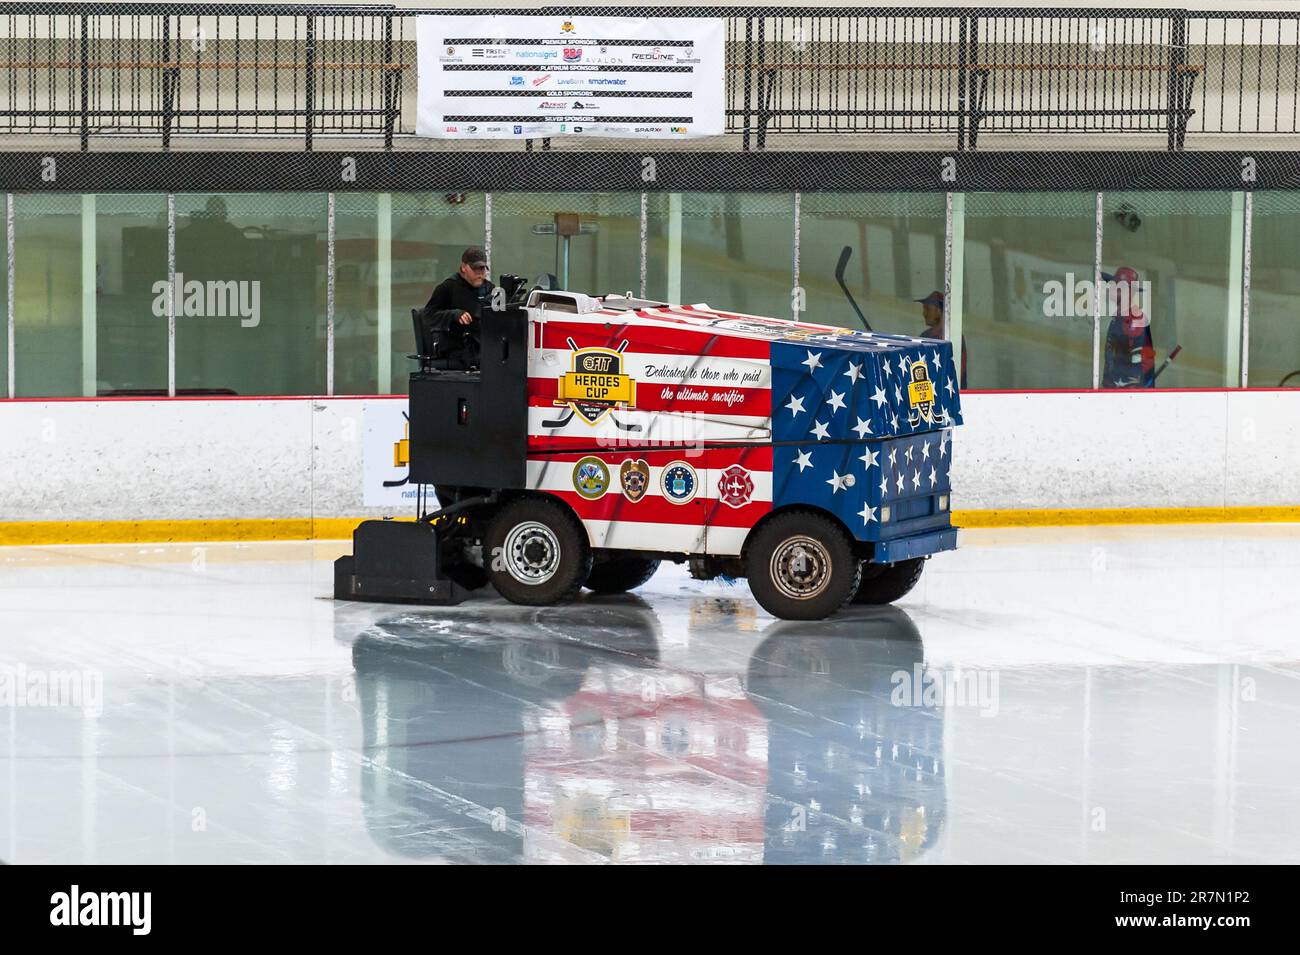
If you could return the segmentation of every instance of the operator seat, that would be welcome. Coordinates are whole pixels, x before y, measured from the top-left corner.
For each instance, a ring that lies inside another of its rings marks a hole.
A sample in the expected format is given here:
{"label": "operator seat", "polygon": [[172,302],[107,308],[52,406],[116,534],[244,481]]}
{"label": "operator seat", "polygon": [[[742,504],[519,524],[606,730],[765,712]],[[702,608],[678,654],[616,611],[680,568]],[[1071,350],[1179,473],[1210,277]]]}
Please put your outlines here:
{"label": "operator seat", "polygon": [[418,362],[420,372],[447,371],[478,371],[477,361],[467,366],[463,361],[446,357],[443,353],[441,336],[427,331],[423,322],[423,309],[413,308],[411,313],[417,350],[417,354],[408,355],[407,357]]}

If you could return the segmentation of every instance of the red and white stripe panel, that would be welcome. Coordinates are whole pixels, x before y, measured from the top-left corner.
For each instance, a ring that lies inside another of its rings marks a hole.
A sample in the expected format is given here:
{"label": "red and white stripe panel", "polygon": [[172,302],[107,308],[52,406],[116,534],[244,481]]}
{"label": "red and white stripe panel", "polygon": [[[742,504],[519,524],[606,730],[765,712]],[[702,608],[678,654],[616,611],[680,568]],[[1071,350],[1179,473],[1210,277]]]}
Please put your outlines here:
{"label": "red and white stripe panel", "polygon": [[[753,446],[695,452],[634,450],[587,453],[571,450],[528,459],[528,487],[550,493],[568,503],[585,524],[592,547],[660,551],[694,554],[738,555],[752,526],[772,508],[771,447]],[[587,457],[599,458],[609,473],[608,487],[595,499],[578,491],[575,472],[578,462]],[[694,471],[697,487],[688,501],[678,503],[664,493],[664,471],[682,461]],[[620,469],[625,460],[645,461],[650,471],[645,495],[635,500],[622,489]],[[724,493],[720,487],[725,470],[733,466],[743,469],[753,487],[745,494]]]}
{"label": "red and white stripe panel", "polygon": [[[530,450],[598,445],[611,447],[685,445],[708,441],[770,441],[771,413],[770,343],[699,330],[639,321],[634,325],[567,321],[544,322],[529,354],[529,399],[528,428]],[[636,383],[635,408],[615,408],[593,424],[556,401],[560,379],[573,368],[570,341],[579,348],[602,347],[617,350],[627,340],[622,356],[622,372]],[[567,419],[561,427],[547,427],[545,422]]]}

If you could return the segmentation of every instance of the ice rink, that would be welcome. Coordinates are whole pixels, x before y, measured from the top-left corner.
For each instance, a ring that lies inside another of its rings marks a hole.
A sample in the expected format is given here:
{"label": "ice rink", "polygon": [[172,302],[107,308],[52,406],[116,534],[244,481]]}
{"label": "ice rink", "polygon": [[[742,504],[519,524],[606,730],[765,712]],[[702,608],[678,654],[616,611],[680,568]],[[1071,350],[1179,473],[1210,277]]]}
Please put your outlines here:
{"label": "ice rink", "polygon": [[0,858],[9,863],[536,861],[817,862],[1300,862],[1300,526],[1201,526],[964,531],[960,550],[933,558],[919,587],[895,608],[855,609],[815,625],[775,621],[758,609],[745,584],[698,584],[668,565],[638,594],[536,610],[481,596],[452,609],[333,602],[331,561],[347,544],[189,544],[0,549]]}

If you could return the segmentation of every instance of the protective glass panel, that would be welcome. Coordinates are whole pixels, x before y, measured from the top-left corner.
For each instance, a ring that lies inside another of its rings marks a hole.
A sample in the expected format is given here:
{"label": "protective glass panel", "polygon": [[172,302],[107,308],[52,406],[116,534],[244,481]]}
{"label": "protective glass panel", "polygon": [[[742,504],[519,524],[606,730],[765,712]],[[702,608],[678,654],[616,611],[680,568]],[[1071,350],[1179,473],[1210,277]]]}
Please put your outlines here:
{"label": "protective glass panel", "polygon": [[1251,387],[1300,387],[1300,257],[1297,240],[1300,235],[1300,194],[1293,192],[1257,192],[1253,198],[1253,220],[1249,344],[1248,383]]}
{"label": "protective glass panel", "polygon": [[185,194],[176,196],[176,383],[178,393],[208,391],[252,395],[322,394],[326,387],[326,195],[271,193],[267,194]]}
{"label": "protective glass panel", "polygon": [[964,196],[964,219],[962,324],[968,387],[998,389],[1090,388],[1092,383],[1094,323],[1092,316],[1096,223],[1096,193],[971,193]]}
{"label": "protective glass panel", "polygon": [[855,328],[861,326],[845,288],[874,331],[919,335],[926,326],[918,300],[944,288],[945,197],[941,194],[809,193],[801,197],[799,283],[806,295],[807,307],[802,317],[809,321]]}
{"label": "protective glass panel", "polygon": [[1108,317],[1102,333],[1103,386],[1109,378],[1126,377],[1116,370],[1108,377],[1105,368],[1108,353],[1113,369],[1124,363],[1118,359],[1126,350],[1139,360],[1132,362],[1143,374],[1129,373],[1126,380],[1141,377],[1159,387],[1234,387],[1239,381],[1242,232],[1232,229],[1234,198],[1240,215],[1241,195],[1211,192],[1115,192],[1104,194],[1103,272],[1115,276],[1125,267],[1136,273],[1147,329],[1125,329],[1123,316]]}
{"label": "protective glass panel", "polygon": [[655,194],[648,197],[648,296],[683,303],[707,303],[715,308],[788,319],[793,316],[794,202],[792,193],[690,193],[686,194]]}

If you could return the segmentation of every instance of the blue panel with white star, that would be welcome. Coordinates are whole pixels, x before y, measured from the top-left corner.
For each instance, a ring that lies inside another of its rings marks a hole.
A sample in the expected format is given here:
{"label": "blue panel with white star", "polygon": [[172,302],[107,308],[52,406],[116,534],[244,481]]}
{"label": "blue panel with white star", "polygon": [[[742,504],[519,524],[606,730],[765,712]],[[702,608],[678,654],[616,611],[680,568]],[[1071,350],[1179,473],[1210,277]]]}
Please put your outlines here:
{"label": "blue panel with white star", "polygon": [[[875,540],[919,532],[949,523],[947,512],[936,514],[932,496],[950,492],[951,428],[962,422],[951,343],[878,334],[848,333],[772,344],[773,507],[796,503],[810,504],[836,513],[860,540]],[[911,401],[928,389],[908,390],[913,381],[931,382],[931,401]],[[890,508],[890,521],[881,523],[881,507]]]}

